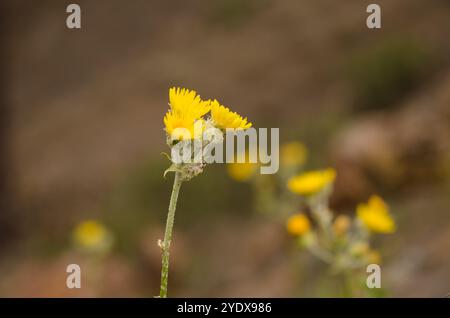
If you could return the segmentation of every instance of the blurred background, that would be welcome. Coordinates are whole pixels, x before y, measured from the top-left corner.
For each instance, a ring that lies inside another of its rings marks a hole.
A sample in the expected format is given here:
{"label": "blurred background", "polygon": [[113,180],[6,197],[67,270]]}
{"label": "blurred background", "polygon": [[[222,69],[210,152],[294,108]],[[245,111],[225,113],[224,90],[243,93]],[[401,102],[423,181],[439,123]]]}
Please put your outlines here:
{"label": "blurred background", "polygon": [[[377,0],[382,10],[382,29],[370,31],[366,26],[366,8],[372,1],[225,0],[161,1],[78,0],[82,14],[82,29],[69,30],[66,26],[66,6],[74,1],[57,0],[25,1],[2,1],[1,15],[0,190],[0,296],[140,296],[149,297],[159,293],[160,253],[156,240],[162,237],[173,176],[161,176],[170,163],[159,153],[167,151],[162,119],[167,109],[169,86],[180,86],[197,90],[204,98],[216,98],[248,118],[258,127],[280,127],[280,141],[300,140],[309,148],[308,168],[335,167],[338,173],[332,204],[337,211],[353,214],[356,204],[375,192],[385,197],[398,224],[398,231],[375,242],[383,254],[382,282],[391,297],[442,297],[450,292],[450,2],[443,0]],[[287,297],[331,295],[319,287],[324,281],[320,262],[293,249],[284,225],[253,210],[251,186],[231,180],[222,164],[207,167],[205,173],[183,185],[179,200],[171,258],[169,292],[171,296],[236,296]],[[111,239],[110,247],[98,255],[82,253],[73,243],[74,227],[91,218],[101,223]],[[66,265],[75,263],[82,267],[82,289],[66,289]]]}

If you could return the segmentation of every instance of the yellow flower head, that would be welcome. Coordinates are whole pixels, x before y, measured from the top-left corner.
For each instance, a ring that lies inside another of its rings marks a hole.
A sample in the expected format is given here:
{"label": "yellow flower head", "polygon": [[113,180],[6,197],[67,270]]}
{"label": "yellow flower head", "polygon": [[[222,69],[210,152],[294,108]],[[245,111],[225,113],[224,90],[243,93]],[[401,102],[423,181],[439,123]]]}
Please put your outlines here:
{"label": "yellow flower head", "polygon": [[288,189],[293,192],[300,195],[309,196],[318,193],[328,186],[334,182],[336,175],[336,171],[330,167],[329,169],[312,171],[307,172],[297,176],[292,177],[288,182]]}
{"label": "yellow flower head", "polygon": [[293,142],[289,142],[282,145],[280,149],[280,157],[281,165],[286,167],[295,166],[300,166],[304,164],[306,160],[307,154],[307,150],[304,144],[295,141]]}
{"label": "yellow flower head", "polygon": [[[166,129],[167,134],[171,137],[172,140],[186,140],[196,138],[202,133],[204,129],[203,120],[199,119],[197,120],[172,111],[168,111],[164,118],[164,122]],[[199,126],[202,125],[202,127]]]}
{"label": "yellow flower head", "polygon": [[100,251],[101,250],[105,250],[110,247],[111,243],[111,237],[109,232],[103,225],[96,221],[92,220],[88,220],[83,222],[76,226],[73,233],[73,238],[76,244],[83,249]]}
{"label": "yellow flower head", "polygon": [[384,233],[391,233],[395,232],[396,228],[395,222],[389,212],[389,209],[387,205],[379,196],[374,195],[370,197],[370,198],[367,204],[359,204],[357,208],[357,216],[361,222],[365,225],[366,228],[373,232]]}
{"label": "yellow flower head", "polygon": [[176,115],[186,119],[195,120],[199,119],[203,116],[210,111],[210,100],[206,101],[202,100],[200,96],[194,90],[190,90],[183,88],[178,88],[172,87],[169,91],[169,102],[171,107],[171,111]]}
{"label": "yellow flower head", "polygon": [[[245,154],[239,154],[244,156],[244,158],[238,158],[238,155],[235,155],[235,162],[227,164],[227,171],[229,176],[234,180],[240,182],[245,182],[251,179],[257,170],[260,165],[256,162],[251,162],[250,158],[249,151],[246,151]],[[238,162],[238,159],[242,161],[243,162]]]}
{"label": "yellow flower head", "polygon": [[297,236],[301,236],[309,232],[311,227],[310,222],[306,215],[302,213],[298,213],[293,215],[288,219],[286,224],[287,232],[292,235]]}
{"label": "yellow flower head", "polygon": [[382,259],[381,255],[378,251],[370,249],[366,256],[368,264],[369,263],[376,264],[380,264],[382,263]]}
{"label": "yellow flower head", "polygon": [[183,140],[196,138],[203,130],[201,128],[196,135],[195,133],[197,132],[194,128],[197,123],[202,122],[202,118],[210,109],[210,101],[203,101],[195,91],[182,88],[176,88],[174,87],[169,89],[169,96],[170,110],[165,114],[164,121],[166,131],[172,140]]}
{"label": "yellow flower head", "polygon": [[247,129],[251,127],[252,123],[248,122],[247,119],[242,117],[238,114],[229,110],[227,107],[223,106],[216,100],[211,103],[211,115],[215,126],[221,129],[231,128],[232,129]]}
{"label": "yellow flower head", "polygon": [[259,166],[255,163],[252,163],[246,162],[244,163],[233,163],[227,164],[227,171],[230,177],[234,180],[239,182],[243,182],[247,181],[253,176]]}
{"label": "yellow flower head", "polygon": [[351,218],[346,215],[339,215],[335,220],[333,224],[333,229],[334,233],[338,236],[344,235],[349,229],[351,225]]}

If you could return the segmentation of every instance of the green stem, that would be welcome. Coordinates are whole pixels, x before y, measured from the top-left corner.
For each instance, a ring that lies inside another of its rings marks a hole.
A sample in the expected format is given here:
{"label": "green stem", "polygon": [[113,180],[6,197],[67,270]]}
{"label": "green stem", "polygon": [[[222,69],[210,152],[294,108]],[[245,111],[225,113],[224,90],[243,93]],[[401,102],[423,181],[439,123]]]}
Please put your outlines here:
{"label": "green stem", "polygon": [[175,214],[176,206],[179,192],[182,182],[182,177],[180,172],[176,172],[171,196],[169,206],[164,237],[162,244],[161,242],[162,256],[161,283],[160,290],[160,298],[167,298],[168,275],[169,267],[169,252],[172,238],[172,234]]}

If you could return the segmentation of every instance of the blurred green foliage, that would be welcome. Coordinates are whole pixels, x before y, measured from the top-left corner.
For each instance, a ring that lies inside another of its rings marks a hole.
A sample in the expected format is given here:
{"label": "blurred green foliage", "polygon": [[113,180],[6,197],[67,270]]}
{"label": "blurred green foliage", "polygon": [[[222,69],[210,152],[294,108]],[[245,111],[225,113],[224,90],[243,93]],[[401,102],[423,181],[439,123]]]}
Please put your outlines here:
{"label": "blurred green foliage", "polygon": [[348,66],[348,75],[354,90],[356,109],[361,110],[386,109],[391,107],[424,80],[425,76],[429,73],[431,64],[431,55],[420,42],[409,39],[397,37],[399,38],[391,38],[377,43],[368,49],[357,53],[352,59]]}

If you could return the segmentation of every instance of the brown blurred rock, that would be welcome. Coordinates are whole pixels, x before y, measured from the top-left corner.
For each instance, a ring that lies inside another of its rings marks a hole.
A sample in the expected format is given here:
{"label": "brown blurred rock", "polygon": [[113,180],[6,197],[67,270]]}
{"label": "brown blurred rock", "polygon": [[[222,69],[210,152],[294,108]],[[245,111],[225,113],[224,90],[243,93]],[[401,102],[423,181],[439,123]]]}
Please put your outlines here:
{"label": "brown blurred rock", "polygon": [[386,189],[395,190],[400,188],[404,189],[424,183],[433,183],[449,177],[450,161],[450,75],[431,88],[413,96],[397,111],[371,114],[359,119],[336,137],[332,143],[331,151],[333,159],[338,170],[338,177],[336,189],[336,202],[353,202],[361,199],[373,192],[377,192]]}

